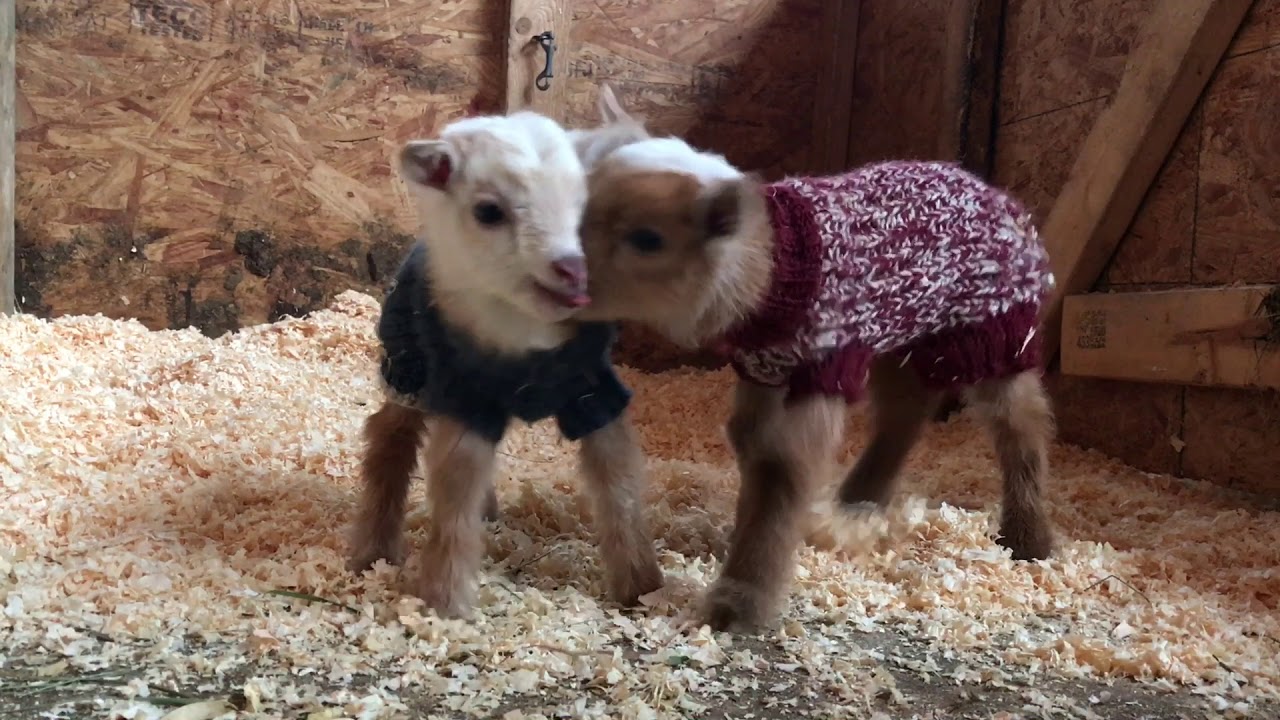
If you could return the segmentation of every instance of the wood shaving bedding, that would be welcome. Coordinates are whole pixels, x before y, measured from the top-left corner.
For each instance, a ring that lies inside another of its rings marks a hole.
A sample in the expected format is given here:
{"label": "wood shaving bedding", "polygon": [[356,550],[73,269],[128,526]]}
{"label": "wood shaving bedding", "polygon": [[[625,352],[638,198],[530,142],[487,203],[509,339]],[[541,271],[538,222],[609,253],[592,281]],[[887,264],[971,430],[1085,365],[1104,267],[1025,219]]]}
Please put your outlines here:
{"label": "wood shaving bedding", "polygon": [[[499,486],[504,516],[494,529],[473,621],[437,620],[399,590],[400,570],[380,565],[365,578],[344,571],[346,524],[355,507],[361,423],[378,401],[373,328],[379,305],[370,296],[346,292],[327,311],[210,340],[193,331],[150,332],[136,322],[92,317],[0,318],[0,651],[11,668],[32,652],[62,657],[46,674],[89,673],[145,661],[148,671],[101,704],[102,717],[160,717],[153,682],[215,677],[253,666],[242,692],[246,716],[403,717],[406,693],[433,695],[443,711],[485,717],[522,695],[563,687],[583,689],[574,717],[676,718],[696,716],[718,697],[745,692],[764,661],[730,637],[695,627],[691,613],[716,570],[735,500],[736,477],[721,429],[733,376],[724,372],[623,373],[636,390],[634,412],[651,459],[651,517],[668,584],[631,613],[606,603],[586,505],[578,498],[573,446],[559,441],[550,422],[514,431],[503,444]],[[1054,560],[1016,565],[991,539],[999,482],[985,437],[970,417],[931,427],[905,472],[902,500],[883,516],[850,514],[817,502],[789,612],[771,634],[793,665],[834,689],[826,700],[863,708],[898,691],[874,654],[852,648],[848,638],[867,628],[901,627],[930,640],[940,654],[962,660],[944,681],[1002,683],[1015,676],[1127,677],[1168,686],[1187,685],[1237,711],[1280,692],[1280,513],[1252,509],[1210,485],[1144,474],[1090,452],[1056,446],[1048,495],[1061,543]],[[415,483],[408,526],[412,548],[425,536],[424,487]],[[866,418],[853,412],[850,453],[862,442]],[[311,602],[271,593],[281,589],[332,602]],[[915,669],[939,673],[932,658]]]}

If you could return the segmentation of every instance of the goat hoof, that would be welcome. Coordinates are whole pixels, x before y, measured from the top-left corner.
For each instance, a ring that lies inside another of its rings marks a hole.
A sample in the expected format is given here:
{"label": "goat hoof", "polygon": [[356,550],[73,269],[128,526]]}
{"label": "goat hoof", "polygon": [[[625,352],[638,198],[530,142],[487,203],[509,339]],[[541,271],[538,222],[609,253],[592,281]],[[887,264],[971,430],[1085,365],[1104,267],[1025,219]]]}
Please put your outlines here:
{"label": "goat hoof", "polygon": [[1047,559],[1054,553],[1054,541],[1052,533],[1044,524],[1035,525],[1007,526],[1002,528],[1001,535],[997,540],[998,544],[1011,550],[1012,559],[1019,561],[1031,561]]}
{"label": "goat hoof", "polygon": [[711,590],[708,595],[704,612],[705,623],[714,631],[737,632],[748,632],[757,628],[769,618],[770,606],[763,592],[745,583],[721,578]]}
{"label": "goat hoof", "polygon": [[664,584],[664,577],[654,558],[632,569],[626,576],[614,580],[611,594],[614,600],[624,607],[633,607],[639,603],[639,598],[661,588]]}
{"label": "goat hoof", "polygon": [[348,571],[358,574],[362,573],[370,569],[379,560],[383,560],[392,565],[400,565],[403,561],[403,552],[397,543],[386,541],[365,544],[359,551],[353,552],[347,563]]}
{"label": "goat hoof", "polygon": [[483,522],[490,523],[497,521],[500,516],[500,506],[496,494],[491,491],[486,500],[482,513]]}
{"label": "goat hoof", "polygon": [[470,594],[468,590],[469,579],[460,575],[457,568],[453,567],[454,572],[450,572],[450,564],[445,559],[428,557],[423,559],[417,582],[416,595],[441,618],[467,618],[470,607]]}

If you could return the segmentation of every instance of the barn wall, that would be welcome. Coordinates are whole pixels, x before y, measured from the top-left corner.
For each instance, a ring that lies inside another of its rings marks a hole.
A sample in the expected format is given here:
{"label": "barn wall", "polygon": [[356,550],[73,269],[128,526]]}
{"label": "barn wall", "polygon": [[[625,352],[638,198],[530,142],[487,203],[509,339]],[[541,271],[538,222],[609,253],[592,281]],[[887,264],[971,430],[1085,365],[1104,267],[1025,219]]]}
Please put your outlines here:
{"label": "barn wall", "polygon": [[[17,291],[20,308],[42,315],[93,313],[136,318],[153,328],[193,325],[210,334],[315,309],[347,287],[375,291],[395,268],[413,229],[404,189],[392,176],[389,160],[399,142],[434,131],[471,109],[496,110],[503,96],[507,2],[495,0],[18,0]],[[774,173],[798,167],[807,153],[816,77],[813,45],[803,42],[819,25],[820,0],[648,3],[629,0],[569,0],[574,26],[560,51],[569,53],[569,101],[563,120],[593,123],[597,81],[615,80],[626,102],[648,116],[654,128],[698,138],[743,163]]]}
{"label": "barn wall", "polygon": [[381,0],[346,2],[189,0],[18,0],[18,86],[31,112],[19,135],[17,289],[22,308],[40,314],[94,313],[137,318],[152,328],[194,325],[212,334],[316,307],[342,288],[373,286],[395,267],[409,228],[402,187],[392,182],[389,159],[396,144],[462,114],[471,102],[501,96],[505,15],[500,3]]}
{"label": "barn wall", "polygon": [[[1280,138],[1275,123],[1280,110],[1280,0],[1258,0],[1183,131],[1097,289],[1123,291],[1247,282],[1280,283]],[[995,155],[995,179],[1023,196],[1043,222],[1089,129],[1116,90],[1130,46],[1151,0],[1020,0],[1008,4]],[[1280,393],[1216,389],[1059,377],[1053,379],[1063,438],[1099,450],[1147,470],[1208,479],[1245,489],[1280,492]]]}

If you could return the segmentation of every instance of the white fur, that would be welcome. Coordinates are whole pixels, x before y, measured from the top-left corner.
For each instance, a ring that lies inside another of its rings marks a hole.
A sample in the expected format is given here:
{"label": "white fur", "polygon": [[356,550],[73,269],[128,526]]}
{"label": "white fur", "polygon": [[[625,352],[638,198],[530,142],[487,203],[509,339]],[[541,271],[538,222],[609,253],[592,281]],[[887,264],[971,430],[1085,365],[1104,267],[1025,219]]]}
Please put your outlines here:
{"label": "white fur", "polygon": [[569,136],[581,161],[589,171],[618,147],[632,142],[647,139],[650,135],[641,119],[630,114],[622,107],[612,89],[607,83],[600,87],[597,102],[601,125],[590,128],[569,129]]}
{"label": "white fur", "polygon": [[631,142],[636,138],[644,136],[644,130],[638,126],[617,124],[585,129],[572,129],[568,131],[577,154],[586,168],[591,169],[618,147]]}
{"label": "white fur", "polygon": [[[574,311],[549,303],[536,289],[535,282],[553,286],[558,282],[550,264],[558,259],[583,256],[578,227],[587,197],[584,170],[567,132],[550,118],[531,112],[519,112],[506,116],[478,116],[457,121],[444,128],[438,140],[411,141],[401,152],[398,170],[411,189],[418,214],[422,238],[429,246],[431,281],[441,306],[458,316],[453,319],[476,335],[476,339],[498,350],[514,353],[557,346],[569,336],[563,323]],[[415,158],[448,158],[453,172],[443,189],[430,185]],[[476,202],[495,202],[504,209],[508,221],[497,227],[484,227],[472,216]]]}
{"label": "white fur", "polygon": [[658,137],[635,141],[618,148],[608,155],[606,162],[616,163],[630,170],[639,171],[664,171],[684,173],[696,177],[705,185],[716,181],[731,180],[743,177],[743,172],[734,167],[721,155],[697,150],[682,140],[674,137]]}

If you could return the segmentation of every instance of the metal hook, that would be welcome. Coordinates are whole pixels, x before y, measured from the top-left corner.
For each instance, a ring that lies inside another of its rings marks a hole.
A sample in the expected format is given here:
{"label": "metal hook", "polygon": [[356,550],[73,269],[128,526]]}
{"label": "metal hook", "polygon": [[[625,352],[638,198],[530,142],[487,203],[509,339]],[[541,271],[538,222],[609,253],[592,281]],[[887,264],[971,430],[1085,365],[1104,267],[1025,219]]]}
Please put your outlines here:
{"label": "metal hook", "polygon": [[555,49],[554,36],[551,31],[547,31],[533,37],[533,40],[541,46],[546,54],[546,60],[544,68],[540,74],[536,77],[535,84],[540,91],[544,91],[548,90],[550,86],[550,82],[553,77],[553,61]]}

